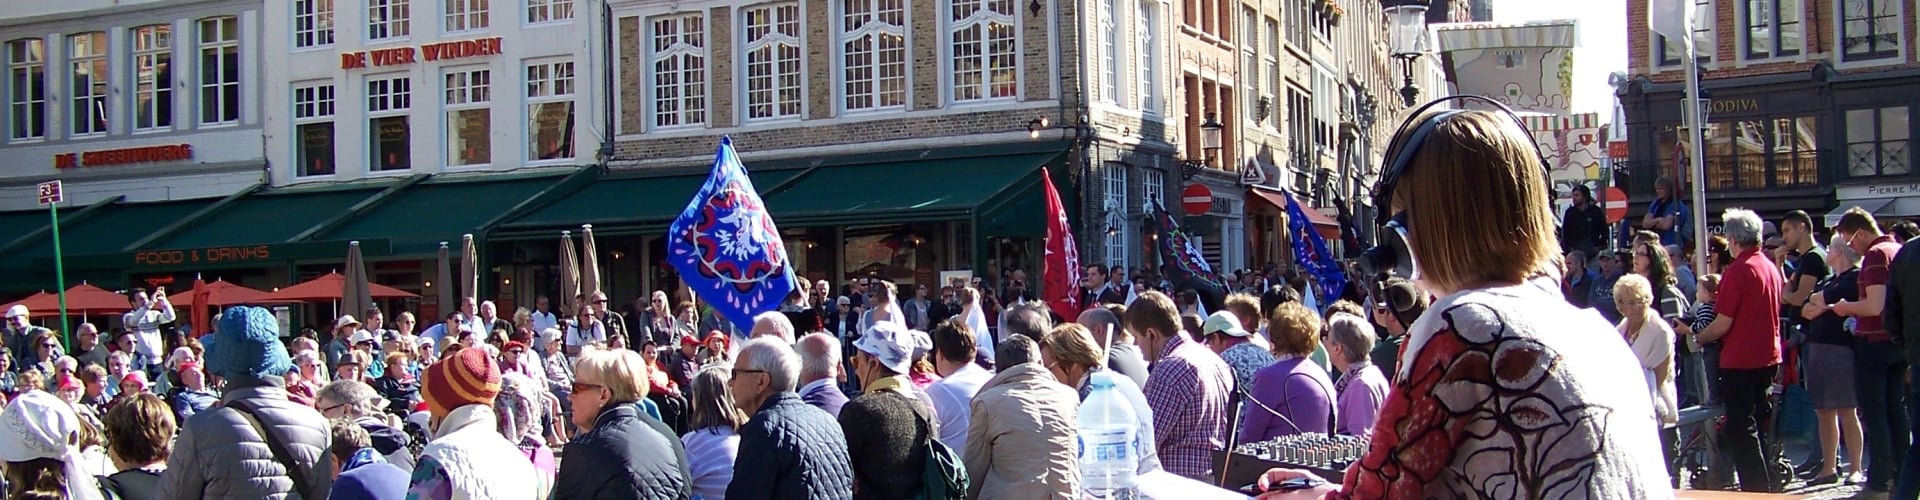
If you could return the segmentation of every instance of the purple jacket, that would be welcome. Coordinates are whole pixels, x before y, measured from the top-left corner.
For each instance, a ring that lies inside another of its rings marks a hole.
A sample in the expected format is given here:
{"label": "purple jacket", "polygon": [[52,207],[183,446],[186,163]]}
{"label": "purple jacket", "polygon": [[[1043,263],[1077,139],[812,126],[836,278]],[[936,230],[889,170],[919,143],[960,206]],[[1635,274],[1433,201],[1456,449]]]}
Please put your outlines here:
{"label": "purple jacket", "polygon": [[1365,437],[1370,436],[1380,411],[1386,400],[1390,389],[1389,382],[1377,367],[1370,364],[1357,364],[1350,367],[1337,386],[1339,406],[1338,432],[1342,434]]}
{"label": "purple jacket", "polygon": [[[1253,400],[1243,405],[1239,441],[1244,442],[1264,441],[1276,437],[1307,432],[1328,433],[1334,412],[1332,394],[1333,386],[1329,376],[1319,365],[1308,361],[1305,356],[1281,360],[1255,373],[1250,393]],[[1268,408],[1282,413],[1285,418],[1273,414]]]}
{"label": "purple jacket", "polygon": [[809,384],[801,388],[801,398],[807,404],[821,409],[838,418],[842,407],[849,401],[847,397],[831,379],[823,379],[824,383],[818,384]]}

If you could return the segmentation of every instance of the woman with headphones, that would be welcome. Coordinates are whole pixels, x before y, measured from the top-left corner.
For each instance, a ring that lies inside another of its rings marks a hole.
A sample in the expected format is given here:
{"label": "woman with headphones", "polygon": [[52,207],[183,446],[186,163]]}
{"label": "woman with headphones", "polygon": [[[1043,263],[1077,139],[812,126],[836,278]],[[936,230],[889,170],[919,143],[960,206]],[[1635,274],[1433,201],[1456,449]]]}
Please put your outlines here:
{"label": "woman with headphones", "polygon": [[1387,167],[1375,189],[1375,206],[1382,208],[1383,239],[1400,241],[1371,253],[1376,268],[1406,277],[1438,299],[1411,327],[1365,457],[1346,471],[1342,486],[1320,482],[1302,470],[1274,469],[1261,478],[1262,498],[1672,498],[1662,461],[1653,404],[1644,384],[1621,382],[1640,367],[1611,324],[1592,311],[1573,308],[1557,290],[1562,266],[1545,166],[1530,136],[1511,113],[1429,108],[1445,101],[1471,99],[1505,109],[1484,97],[1459,96],[1437,101],[1415,111],[1390,144]]}

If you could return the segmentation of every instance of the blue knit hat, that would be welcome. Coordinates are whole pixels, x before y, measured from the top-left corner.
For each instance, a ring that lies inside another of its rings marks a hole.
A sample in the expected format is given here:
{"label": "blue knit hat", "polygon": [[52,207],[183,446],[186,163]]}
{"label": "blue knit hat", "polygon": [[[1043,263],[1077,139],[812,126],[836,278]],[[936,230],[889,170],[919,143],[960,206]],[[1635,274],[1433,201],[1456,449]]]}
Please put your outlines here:
{"label": "blue knit hat", "polygon": [[213,374],[230,379],[243,377],[254,378],[283,375],[292,369],[291,360],[278,335],[279,327],[277,318],[266,309],[246,306],[234,306],[222,315],[211,345],[206,348],[207,366]]}

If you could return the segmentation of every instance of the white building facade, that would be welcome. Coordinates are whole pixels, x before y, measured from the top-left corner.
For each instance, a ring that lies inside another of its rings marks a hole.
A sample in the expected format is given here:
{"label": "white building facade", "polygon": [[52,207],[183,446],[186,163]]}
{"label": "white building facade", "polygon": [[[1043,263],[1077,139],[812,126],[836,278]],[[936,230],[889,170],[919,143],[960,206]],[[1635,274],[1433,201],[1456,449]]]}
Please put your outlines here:
{"label": "white building facade", "polygon": [[261,183],[266,162],[260,138],[263,115],[259,96],[261,68],[261,1],[158,1],[68,0],[0,2],[0,44],[7,77],[0,80],[0,95],[6,98],[6,118],[0,124],[0,212],[38,208],[35,183],[61,179],[67,205],[86,205],[116,198],[127,203],[173,201],[226,196]]}
{"label": "white building facade", "polygon": [[274,34],[262,40],[267,62],[265,145],[274,185],[343,181],[427,174],[504,171],[543,167],[571,167],[594,162],[605,114],[596,97],[604,82],[598,4],[581,0],[289,0],[269,2],[262,15]]}

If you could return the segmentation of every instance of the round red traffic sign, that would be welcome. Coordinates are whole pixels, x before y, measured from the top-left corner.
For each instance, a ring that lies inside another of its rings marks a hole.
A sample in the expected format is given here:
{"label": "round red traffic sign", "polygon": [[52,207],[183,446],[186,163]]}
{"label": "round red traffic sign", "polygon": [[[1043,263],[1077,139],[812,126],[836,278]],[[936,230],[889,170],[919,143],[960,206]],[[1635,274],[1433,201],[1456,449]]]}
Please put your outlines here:
{"label": "round red traffic sign", "polygon": [[1187,214],[1192,215],[1203,214],[1210,210],[1213,201],[1211,190],[1203,184],[1191,184],[1184,189],[1182,197],[1183,208]]}
{"label": "round red traffic sign", "polygon": [[1606,219],[1608,223],[1617,223],[1626,216],[1628,208],[1628,197],[1624,191],[1616,187],[1607,187],[1604,192],[1604,211]]}

